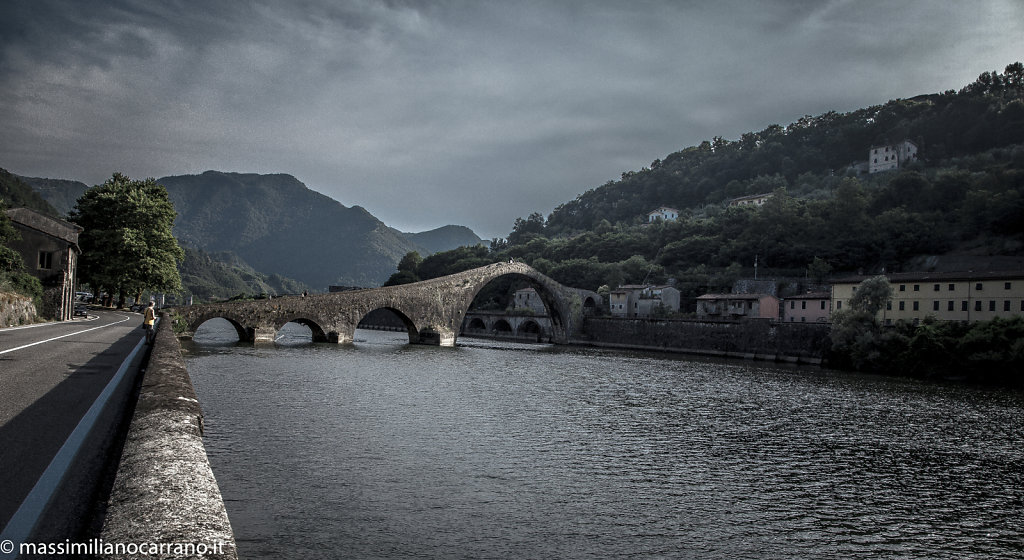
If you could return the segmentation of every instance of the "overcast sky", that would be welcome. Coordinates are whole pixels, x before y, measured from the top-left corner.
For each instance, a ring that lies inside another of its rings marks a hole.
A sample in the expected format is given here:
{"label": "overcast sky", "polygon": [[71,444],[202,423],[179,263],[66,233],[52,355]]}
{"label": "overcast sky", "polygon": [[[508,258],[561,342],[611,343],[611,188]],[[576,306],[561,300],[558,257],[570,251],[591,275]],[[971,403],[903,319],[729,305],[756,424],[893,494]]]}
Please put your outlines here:
{"label": "overcast sky", "polygon": [[421,231],[448,224],[468,225],[484,238],[507,235],[515,218],[537,210],[546,215],[557,205],[664,156],[717,135],[728,138],[832,110],[844,112],[898,98],[961,88],[982,73],[1024,58],[1024,0],[813,1],[809,0],[711,1],[356,1],[310,0],[172,1],[2,0],[0,12],[0,166],[21,175],[80,180],[92,186],[119,170],[135,178],[222,171],[288,174],[348,206],[361,205],[389,225],[405,231]]}

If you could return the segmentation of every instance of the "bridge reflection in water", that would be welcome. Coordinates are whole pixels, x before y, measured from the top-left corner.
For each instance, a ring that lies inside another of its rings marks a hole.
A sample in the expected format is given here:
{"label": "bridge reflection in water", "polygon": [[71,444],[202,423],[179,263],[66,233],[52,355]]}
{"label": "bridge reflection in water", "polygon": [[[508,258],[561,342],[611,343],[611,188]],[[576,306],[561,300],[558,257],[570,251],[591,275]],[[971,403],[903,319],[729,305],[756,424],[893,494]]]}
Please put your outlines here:
{"label": "bridge reflection in water", "polygon": [[226,319],[236,330],[241,341],[258,343],[273,342],[278,331],[285,325],[292,322],[309,327],[314,342],[350,343],[360,321],[368,314],[379,309],[387,309],[400,318],[408,333],[410,343],[454,346],[465,315],[477,294],[490,282],[505,276],[524,281],[537,292],[547,311],[550,321],[549,334],[551,342],[563,344],[580,332],[585,300],[595,298],[597,294],[564,286],[523,263],[497,263],[448,276],[405,285],[304,296],[289,296],[271,299],[203,304],[174,308],[172,312],[184,327],[183,337],[191,337],[203,322],[216,318]]}

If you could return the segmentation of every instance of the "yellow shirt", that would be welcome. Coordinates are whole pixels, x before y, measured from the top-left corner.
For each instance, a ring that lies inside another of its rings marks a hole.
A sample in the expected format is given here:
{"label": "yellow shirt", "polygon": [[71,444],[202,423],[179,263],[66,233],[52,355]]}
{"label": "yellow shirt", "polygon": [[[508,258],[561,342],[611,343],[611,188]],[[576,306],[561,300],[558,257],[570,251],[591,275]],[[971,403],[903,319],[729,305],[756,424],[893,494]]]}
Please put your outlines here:
{"label": "yellow shirt", "polygon": [[155,312],[153,307],[147,307],[144,312],[144,325],[153,325],[155,321]]}

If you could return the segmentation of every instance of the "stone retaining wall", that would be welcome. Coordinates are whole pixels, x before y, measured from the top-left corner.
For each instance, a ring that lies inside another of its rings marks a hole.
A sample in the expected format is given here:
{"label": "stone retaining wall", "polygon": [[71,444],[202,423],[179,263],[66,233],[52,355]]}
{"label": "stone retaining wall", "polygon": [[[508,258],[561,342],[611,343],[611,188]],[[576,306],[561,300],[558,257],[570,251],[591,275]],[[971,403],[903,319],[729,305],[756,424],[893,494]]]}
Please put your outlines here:
{"label": "stone retaining wall", "polygon": [[663,351],[817,364],[824,363],[829,347],[829,325],[785,323],[755,320],[728,322],[658,319],[592,318],[585,318],[584,331],[589,339],[577,342],[601,346]]}
{"label": "stone retaining wall", "polygon": [[[169,546],[166,553],[143,555],[136,554],[112,555],[103,558],[196,558],[237,559],[235,542],[221,494],[211,469],[202,439],[203,416],[168,318],[164,315],[157,330],[157,337],[151,353],[107,508],[100,539],[107,543],[156,543]],[[206,554],[190,554],[170,545],[192,545],[196,547],[201,544],[208,547]]]}
{"label": "stone retaining wall", "polygon": [[37,317],[37,311],[31,298],[17,294],[5,292],[0,292],[0,328],[29,324],[35,322]]}

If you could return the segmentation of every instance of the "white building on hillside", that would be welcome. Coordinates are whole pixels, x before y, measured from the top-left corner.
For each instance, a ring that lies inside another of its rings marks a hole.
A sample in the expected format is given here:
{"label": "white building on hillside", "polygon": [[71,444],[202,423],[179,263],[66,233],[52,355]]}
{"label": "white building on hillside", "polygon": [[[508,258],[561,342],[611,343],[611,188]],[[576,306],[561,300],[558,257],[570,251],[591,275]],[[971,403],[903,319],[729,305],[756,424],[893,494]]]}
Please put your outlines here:
{"label": "white building on hillside", "polygon": [[918,146],[913,142],[909,140],[903,140],[902,142],[892,145],[874,146],[869,149],[869,173],[873,173],[897,169],[917,160]]}
{"label": "white building on hillside", "polygon": [[648,213],[648,220],[650,224],[659,220],[670,221],[675,221],[678,217],[680,212],[676,209],[662,206]]}

